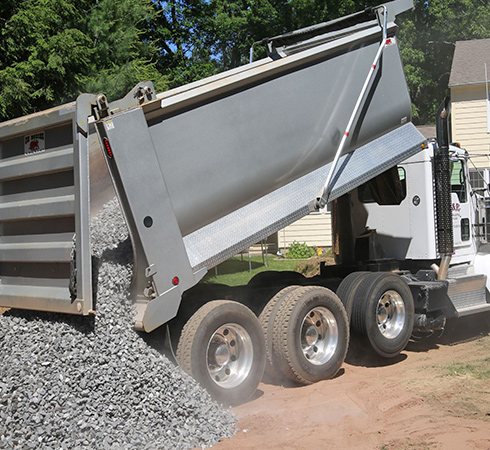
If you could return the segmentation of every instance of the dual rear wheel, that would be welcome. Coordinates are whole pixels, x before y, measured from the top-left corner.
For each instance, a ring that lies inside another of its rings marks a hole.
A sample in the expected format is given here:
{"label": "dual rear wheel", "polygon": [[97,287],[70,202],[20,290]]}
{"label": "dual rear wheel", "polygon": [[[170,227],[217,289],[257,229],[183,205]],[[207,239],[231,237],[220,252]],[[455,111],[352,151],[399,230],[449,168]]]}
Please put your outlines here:
{"label": "dual rear wheel", "polygon": [[409,286],[400,276],[393,273],[379,273],[357,272],[351,274],[343,280],[337,291],[349,315],[352,333],[360,337],[379,355],[386,358],[396,357],[406,346],[412,334],[414,319],[414,302]]}
{"label": "dual rear wheel", "polygon": [[347,316],[341,302],[333,292],[323,287],[311,286],[307,287],[288,287],[279,292],[266,306],[259,318],[266,336],[267,366],[267,372],[276,378],[283,376],[294,382],[302,384],[309,384],[335,376],[344,361],[348,346],[349,338],[349,330]]}
{"label": "dual rear wheel", "polygon": [[257,318],[249,308],[237,302],[224,300],[217,300],[205,304],[189,319],[182,330],[177,349],[177,360],[181,368],[199,382],[218,402],[229,405],[241,404],[253,394],[262,378],[266,361],[264,336]]}
{"label": "dual rear wheel", "polygon": [[341,302],[333,292],[321,287],[300,287],[294,286],[283,289],[267,304],[259,319],[245,306],[237,302],[222,300],[208,302],[196,311],[183,327],[177,349],[176,357],[181,368],[195,379],[219,402],[229,405],[241,404],[253,394],[262,378],[267,359],[268,373],[284,376],[297,383],[306,384],[333,377],[341,367],[347,351],[349,335],[347,316]]}

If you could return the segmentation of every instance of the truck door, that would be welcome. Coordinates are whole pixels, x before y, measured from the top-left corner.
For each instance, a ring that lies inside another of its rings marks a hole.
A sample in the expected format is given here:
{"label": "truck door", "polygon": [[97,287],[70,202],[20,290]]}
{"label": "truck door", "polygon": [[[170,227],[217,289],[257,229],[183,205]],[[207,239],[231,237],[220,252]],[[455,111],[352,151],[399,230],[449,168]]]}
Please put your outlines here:
{"label": "truck door", "polygon": [[471,234],[472,224],[471,205],[467,183],[466,163],[464,159],[455,157],[451,159],[451,202],[453,223],[454,245],[455,252],[453,262],[462,262],[474,254],[474,245]]}

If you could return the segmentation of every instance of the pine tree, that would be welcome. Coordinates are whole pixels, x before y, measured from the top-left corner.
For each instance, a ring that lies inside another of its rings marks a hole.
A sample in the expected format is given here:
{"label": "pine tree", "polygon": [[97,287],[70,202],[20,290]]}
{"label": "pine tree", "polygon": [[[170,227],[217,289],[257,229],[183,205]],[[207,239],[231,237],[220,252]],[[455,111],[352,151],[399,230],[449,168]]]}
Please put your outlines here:
{"label": "pine tree", "polygon": [[73,100],[82,92],[105,92],[111,100],[123,96],[136,84],[147,79],[152,80],[160,91],[166,88],[166,79],[155,67],[158,56],[158,48],[147,34],[148,25],[154,13],[152,2],[148,0],[33,0],[29,1],[5,3],[0,11],[4,15],[0,32],[0,120],[5,120]]}

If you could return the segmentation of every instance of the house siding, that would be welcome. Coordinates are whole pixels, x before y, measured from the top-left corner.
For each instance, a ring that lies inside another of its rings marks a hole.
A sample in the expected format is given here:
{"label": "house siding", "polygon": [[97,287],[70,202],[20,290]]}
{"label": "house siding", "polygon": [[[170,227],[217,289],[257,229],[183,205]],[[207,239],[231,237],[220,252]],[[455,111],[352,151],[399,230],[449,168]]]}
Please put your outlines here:
{"label": "house siding", "polygon": [[281,249],[288,248],[295,240],[302,243],[305,242],[308,246],[321,247],[329,247],[332,245],[331,232],[331,220],[330,213],[325,214],[313,213],[308,215],[278,232],[278,244]]}
{"label": "house siding", "polygon": [[487,132],[487,118],[486,93],[484,84],[483,85],[469,86],[455,87],[451,88],[452,105],[452,116],[451,120],[452,132],[452,140],[460,143],[470,154],[473,162],[479,168],[490,167],[490,136]]}

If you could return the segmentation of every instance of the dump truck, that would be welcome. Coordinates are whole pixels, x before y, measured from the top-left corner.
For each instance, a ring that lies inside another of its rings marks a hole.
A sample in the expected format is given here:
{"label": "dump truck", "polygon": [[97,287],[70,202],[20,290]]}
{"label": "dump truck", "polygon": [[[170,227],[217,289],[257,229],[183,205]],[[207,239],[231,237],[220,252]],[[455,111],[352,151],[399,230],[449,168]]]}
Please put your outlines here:
{"label": "dump truck", "polygon": [[[325,23],[256,42],[266,47],[267,57],[229,71],[157,95],[150,81],[139,83],[126,97],[109,103],[104,95],[81,94],[77,101],[0,124],[0,306],[82,315],[96,314],[89,221],[116,193],[128,227],[135,258],[131,294],[135,309],[134,328],[148,333],[160,330],[181,367],[201,383],[217,400],[231,404],[241,403],[255,391],[265,370],[304,384],[335,376],[345,359],[351,331],[382,357],[394,357],[404,349],[412,333],[428,334],[443,329],[446,318],[488,310],[487,249],[487,191],[475,193],[468,182],[467,154],[462,150],[448,145],[446,105],[441,109],[438,141],[428,142],[411,123],[411,104],[397,42],[395,16],[413,7],[412,0],[398,0]],[[247,285],[235,288],[199,283],[210,269],[304,216],[329,207],[333,214],[336,266],[323,266],[320,275],[309,279],[295,273],[261,273]]]}

